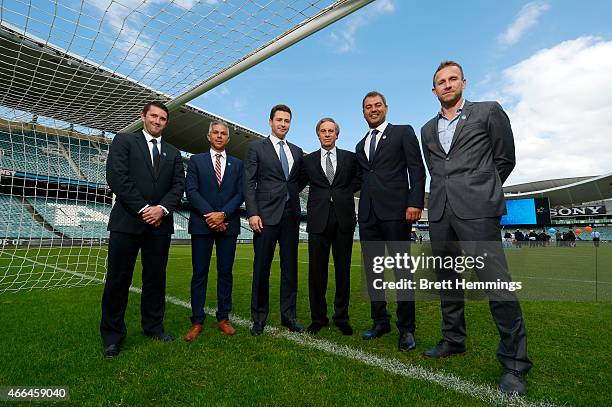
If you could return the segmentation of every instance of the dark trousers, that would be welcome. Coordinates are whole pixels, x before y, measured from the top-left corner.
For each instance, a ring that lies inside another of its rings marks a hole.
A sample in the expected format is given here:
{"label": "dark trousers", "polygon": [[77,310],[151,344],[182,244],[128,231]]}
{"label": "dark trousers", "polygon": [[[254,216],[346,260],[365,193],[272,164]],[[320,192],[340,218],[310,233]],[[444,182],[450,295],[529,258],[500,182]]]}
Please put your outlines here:
{"label": "dark trousers", "polygon": [[341,232],[337,219],[333,203],[330,207],[326,228],[322,233],[310,233],[308,242],[309,256],[309,297],[312,321],[323,325],[328,324],[326,295],[328,280],[328,271],[330,248],[333,254],[336,287],[334,303],[334,312],[333,319],[336,324],[348,323],[349,317],[348,313],[350,292],[350,272],[353,238],[353,232]]}
{"label": "dark trousers", "polygon": [[[501,242],[500,225],[500,217],[472,219],[460,219],[455,214],[447,200],[442,218],[436,222],[430,222],[430,232],[433,254],[437,256],[460,256],[462,249],[469,256],[479,256],[486,252],[485,268],[481,269],[475,268],[478,278],[482,281],[495,281],[510,282],[511,280]],[[527,355],[527,335],[520,305],[515,293],[507,290],[485,290],[489,300],[489,308],[499,332],[501,339],[497,349],[497,358],[505,368],[526,372],[531,368],[532,364]],[[456,289],[440,290],[442,315],[442,333],[445,340],[451,343],[464,345],[466,336],[466,328],[464,314],[464,290]],[[437,270],[438,280],[456,280],[462,276],[452,270]]]}
{"label": "dark trousers", "polygon": [[295,218],[291,208],[288,203],[285,208],[280,222],[276,225],[268,225],[264,223],[262,233],[254,233],[253,243],[254,247],[253,278],[251,304],[251,315],[254,322],[265,323],[269,312],[269,281],[271,265],[278,241],[280,256],[280,303],[281,319],[283,323],[296,319],[297,279],[297,268],[299,233],[299,221]]}
{"label": "dark trousers", "polygon": [[155,334],[163,332],[163,320],[165,308],[165,297],[166,269],[171,235],[157,235],[147,232],[140,234],[132,234],[117,232],[110,232],[106,280],[102,300],[102,314],[100,328],[101,335],[105,346],[122,343],[127,334],[127,330],[124,319],[128,301],[129,288],[131,284],[135,264],[139,249],[141,253],[142,273],[141,318],[141,324],[145,334]]}
{"label": "dark trousers", "polygon": [[213,245],[216,245],[217,269],[217,305],[216,317],[217,321],[227,320],[232,307],[232,286],[233,280],[232,271],[235,255],[237,235],[229,236],[222,233],[215,233],[207,235],[191,235],[192,251],[192,263],[193,271],[191,283],[191,305],[192,313],[191,320],[192,324],[202,324],[205,318],[204,309],[209,271]]}
{"label": "dark trousers", "polygon": [[[360,240],[364,265],[372,265],[374,256],[385,256],[385,246],[389,257],[398,254],[409,253],[410,247],[411,224],[403,220],[383,221],[377,218],[371,208],[367,221],[359,223]],[[400,332],[406,332],[415,333],[415,314],[414,291],[410,289],[402,299],[397,301],[397,320],[396,324]],[[366,281],[371,300],[371,317],[376,325],[390,322],[391,316],[387,309],[387,302],[379,298],[382,294],[371,292],[374,275],[366,269],[365,273]],[[396,282],[403,278],[412,279],[412,274],[405,271],[394,270]]]}

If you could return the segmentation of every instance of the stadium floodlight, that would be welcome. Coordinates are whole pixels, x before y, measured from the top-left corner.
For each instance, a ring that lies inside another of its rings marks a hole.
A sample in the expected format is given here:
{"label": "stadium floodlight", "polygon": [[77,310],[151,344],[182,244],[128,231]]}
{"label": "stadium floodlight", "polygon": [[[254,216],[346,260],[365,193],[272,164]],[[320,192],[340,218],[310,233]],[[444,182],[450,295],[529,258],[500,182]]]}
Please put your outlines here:
{"label": "stadium floodlight", "polygon": [[[161,1],[125,0],[84,0],[77,2],[50,0],[13,0],[2,4],[0,15],[0,201],[4,208],[0,217],[0,292],[86,285],[104,278],[106,255],[106,228],[112,197],[105,180],[105,164],[111,135],[123,129],[137,129],[139,109],[149,100],[158,100],[176,109],[192,99],[372,1],[368,0],[266,0],[179,0]],[[186,213],[179,213],[175,220],[178,237],[186,238]]]}

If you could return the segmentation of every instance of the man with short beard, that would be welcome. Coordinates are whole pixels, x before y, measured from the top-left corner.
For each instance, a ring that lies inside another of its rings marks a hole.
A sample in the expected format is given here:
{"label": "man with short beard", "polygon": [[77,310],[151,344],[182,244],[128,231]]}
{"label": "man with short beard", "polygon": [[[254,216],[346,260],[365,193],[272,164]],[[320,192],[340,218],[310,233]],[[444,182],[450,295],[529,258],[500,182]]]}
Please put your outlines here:
{"label": "man with short beard", "polygon": [[[515,165],[515,155],[513,135],[508,117],[497,102],[469,102],[461,96],[466,84],[462,67],[454,61],[441,62],[434,75],[432,91],[441,104],[441,111],[421,128],[421,139],[424,155],[431,177],[428,215],[433,253],[437,256],[461,256],[462,249],[469,256],[486,256],[485,267],[475,271],[481,281],[511,282],[501,242],[500,219],[506,211],[502,187]],[[526,390],[524,376],[532,366],[527,354],[527,338],[521,308],[514,292],[507,290],[487,290],[490,310],[501,337],[496,356],[504,368],[498,388],[505,393],[525,394]],[[464,315],[464,291],[453,284],[455,288],[440,290],[442,314],[442,340],[423,354],[427,357],[440,358],[465,353],[466,329]],[[437,269],[438,281],[455,281],[462,276],[451,269]]]}

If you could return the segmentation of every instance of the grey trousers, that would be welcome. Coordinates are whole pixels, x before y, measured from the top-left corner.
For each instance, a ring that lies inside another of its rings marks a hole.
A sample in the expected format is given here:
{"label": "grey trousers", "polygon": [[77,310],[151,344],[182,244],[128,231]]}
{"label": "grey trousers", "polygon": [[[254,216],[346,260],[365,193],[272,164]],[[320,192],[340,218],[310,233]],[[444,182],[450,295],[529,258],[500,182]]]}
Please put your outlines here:
{"label": "grey trousers", "polygon": [[[442,218],[435,222],[430,222],[430,232],[433,254],[437,256],[461,256],[463,251],[466,255],[477,256],[486,254],[485,268],[476,271],[479,281],[493,281],[510,282],[511,278],[501,242],[500,217],[469,219],[461,219],[456,216],[447,200]],[[489,300],[489,308],[500,335],[500,340],[497,350],[497,357],[503,367],[527,373],[532,366],[527,353],[527,336],[523,317],[519,302],[514,292],[507,290],[485,290]],[[442,331],[443,339],[453,344],[461,346],[465,345],[466,331],[464,312],[464,290],[453,285],[452,289],[440,290],[442,317]],[[435,269],[439,281],[461,279],[462,275],[448,269]]]}

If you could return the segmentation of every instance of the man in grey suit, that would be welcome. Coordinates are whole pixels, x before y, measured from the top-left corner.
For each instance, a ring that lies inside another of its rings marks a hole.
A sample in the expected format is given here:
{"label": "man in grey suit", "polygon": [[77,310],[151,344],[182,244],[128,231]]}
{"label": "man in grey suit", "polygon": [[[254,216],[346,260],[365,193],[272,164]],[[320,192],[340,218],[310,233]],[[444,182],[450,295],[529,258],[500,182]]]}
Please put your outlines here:
{"label": "man in grey suit", "polygon": [[297,277],[297,265],[299,234],[300,210],[299,191],[304,188],[300,184],[300,178],[303,152],[300,148],[285,140],[291,124],[291,110],[286,105],[276,105],[271,110],[269,120],[272,134],[268,138],[252,142],[247,150],[244,162],[244,196],[249,224],[254,233],[253,241],[254,252],[251,312],[253,323],[251,334],[257,336],[263,333],[269,310],[269,282],[270,270],[277,242],[280,247],[280,282],[281,324],[294,332],[303,332],[304,328],[296,320]]}
{"label": "man in grey suit", "polygon": [[[434,75],[432,92],[441,103],[441,111],[420,129],[424,157],[431,176],[429,207],[428,213],[433,253],[437,256],[460,256],[462,249],[468,256],[486,255],[485,267],[476,271],[480,281],[507,282],[511,281],[501,243],[500,219],[506,210],[502,187],[515,165],[515,157],[513,135],[508,117],[497,102],[468,102],[461,96],[466,84],[461,66],[452,60],[440,64]],[[526,331],[519,302],[514,292],[507,290],[486,290],[489,300],[490,310],[501,337],[496,356],[504,368],[498,387],[502,392],[524,394],[526,390],[524,376],[532,366],[527,354]],[[440,290],[442,314],[442,340],[423,354],[428,357],[441,358],[465,352],[466,332],[464,314],[464,292],[453,283],[453,289]],[[462,276],[451,269],[437,269],[438,281],[455,281]]]}

